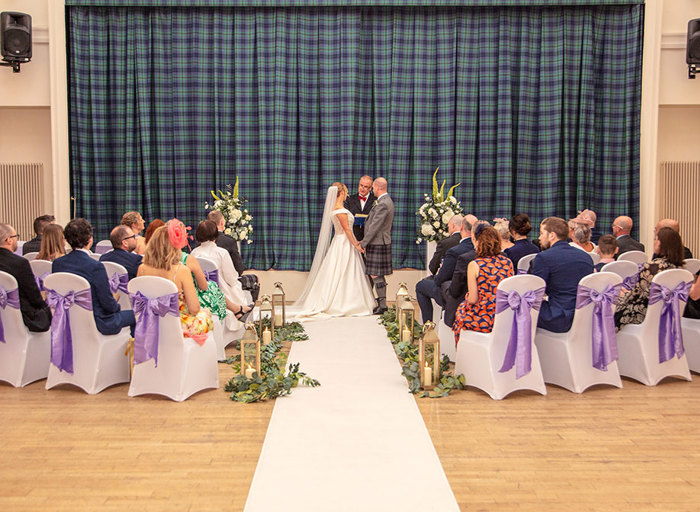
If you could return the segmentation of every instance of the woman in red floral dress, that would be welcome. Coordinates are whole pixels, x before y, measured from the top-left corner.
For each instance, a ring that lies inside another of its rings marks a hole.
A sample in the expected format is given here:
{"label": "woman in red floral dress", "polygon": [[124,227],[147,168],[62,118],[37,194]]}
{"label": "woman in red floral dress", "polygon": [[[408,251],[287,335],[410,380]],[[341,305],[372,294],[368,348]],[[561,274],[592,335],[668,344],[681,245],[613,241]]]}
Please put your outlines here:
{"label": "woman in red floral dress", "polygon": [[494,228],[485,223],[476,225],[472,237],[475,247],[476,259],[469,263],[467,271],[468,291],[464,300],[458,308],[453,328],[455,335],[455,341],[457,345],[462,330],[469,330],[488,333],[492,331],[494,321],[496,288],[503,279],[514,275],[513,265],[510,259],[501,252],[501,242],[498,234]]}

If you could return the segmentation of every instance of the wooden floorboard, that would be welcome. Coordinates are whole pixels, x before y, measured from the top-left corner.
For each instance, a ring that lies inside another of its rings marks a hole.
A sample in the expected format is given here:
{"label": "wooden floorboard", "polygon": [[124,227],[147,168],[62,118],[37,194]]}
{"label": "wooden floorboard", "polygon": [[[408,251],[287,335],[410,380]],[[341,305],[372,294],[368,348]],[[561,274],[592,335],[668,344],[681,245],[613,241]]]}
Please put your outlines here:
{"label": "wooden floorboard", "polygon": [[[527,392],[516,393],[499,402],[474,389],[458,392],[447,398],[416,400],[458,502],[464,511],[590,511],[698,511],[700,504],[700,375],[691,383],[668,379],[652,388],[624,379],[624,389],[597,387],[579,396],[550,385],[546,397]],[[19,390],[0,382],[0,511],[220,511],[239,511],[243,509],[274,403],[240,404],[230,401],[222,389],[202,392],[182,403],[156,397],[127,398],[127,385],[116,386],[92,397],[70,386],[46,391],[42,380]],[[228,365],[219,364],[222,385],[233,373]],[[420,482],[420,468],[414,468],[405,475]]]}

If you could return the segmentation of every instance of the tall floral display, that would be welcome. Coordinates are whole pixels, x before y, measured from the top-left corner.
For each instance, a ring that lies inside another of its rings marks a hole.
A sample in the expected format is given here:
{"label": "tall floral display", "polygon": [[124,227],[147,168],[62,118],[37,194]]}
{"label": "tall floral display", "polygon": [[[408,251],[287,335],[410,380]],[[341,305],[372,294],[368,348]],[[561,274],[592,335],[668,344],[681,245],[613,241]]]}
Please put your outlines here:
{"label": "tall floral display", "polygon": [[217,210],[221,212],[225,220],[225,224],[224,233],[241,242],[252,243],[251,234],[253,233],[252,218],[247,209],[242,206],[248,201],[239,196],[239,180],[237,176],[234,188],[229,184],[226,185],[224,191],[218,190],[218,197],[214,190],[210,192],[214,200],[214,204],[205,203],[205,209],[210,210]]}
{"label": "tall floral display", "polygon": [[432,194],[425,194],[425,202],[416,213],[420,221],[419,235],[415,243],[420,244],[424,240],[428,242],[436,242],[448,236],[448,230],[447,225],[449,221],[454,215],[462,213],[462,207],[453,194],[454,190],[461,184],[459,183],[451,187],[445,197],[444,193],[445,181],[438,190],[437,178],[436,178],[439,166],[434,173],[432,181],[433,185]]}

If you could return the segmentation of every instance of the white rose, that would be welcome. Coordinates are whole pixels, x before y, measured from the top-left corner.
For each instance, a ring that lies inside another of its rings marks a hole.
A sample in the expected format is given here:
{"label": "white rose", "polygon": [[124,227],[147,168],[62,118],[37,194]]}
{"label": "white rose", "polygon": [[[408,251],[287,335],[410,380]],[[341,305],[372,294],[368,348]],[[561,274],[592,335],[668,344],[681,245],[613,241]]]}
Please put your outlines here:
{"label": "white rose", "polygon": [[224,232],[226,233],[224,234],[231,236],[231,230],[230,228],[226,228]]}
{"label": "white rose", "polygon": [[416,243],[416,244],[420,244],[422,243],[422,239],[421,238],[417,238]]}
{"label": "white rose", "polygon": [[438,216],[437,212],[434,208],[430,208],[428,212],[433,218],[437,218]]}
{"label": "white rose", "polygon": [[445,224],[447,224],[454,215],[454,214],[452,211],[448,210],[447,212],[442,215],[442,222]]}
{"label": "white rose", "polygon": [[424,236],[428,236],[432,234],[434,232],[433,231],[432,227],[428,224],[423,224],[421,227],[421,232]]}
{"label": "white rose", "polygon": [[434,223],[433,221],[433,225],[435,228],[439,228],[440,227],[440,223],[436,221]]}
{"label": "white rose", "polygon": [[458,202],[457,201],[455,197],[453,196],[452,196],[448,199],[450,199],[450,202],[454,204]]}

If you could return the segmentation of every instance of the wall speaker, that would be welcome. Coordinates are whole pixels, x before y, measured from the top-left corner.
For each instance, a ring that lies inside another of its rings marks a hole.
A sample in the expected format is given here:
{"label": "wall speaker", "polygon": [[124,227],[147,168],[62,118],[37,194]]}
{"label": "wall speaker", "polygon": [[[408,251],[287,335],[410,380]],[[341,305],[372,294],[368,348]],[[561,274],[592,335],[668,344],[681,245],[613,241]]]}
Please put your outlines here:
{"label": "wall speaker", "polygon": [[700,18],[689,21],[688,25],[687,40],[687,46],[686,61],[689,67],[689,78],[694,79],[697,71],[697,66],[700,65]]}
{"label": "wall speaker", "polygon": [[0,15],[0,24],[1,52],[3,60],[10,62],[24,63],[30,61],[32,56],[32,39],[31,16],[27,14],[16,12],[2,12]]}

